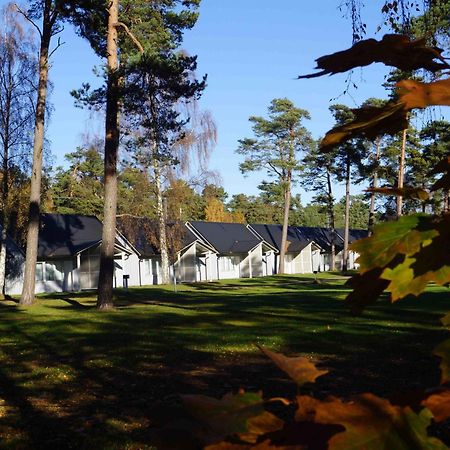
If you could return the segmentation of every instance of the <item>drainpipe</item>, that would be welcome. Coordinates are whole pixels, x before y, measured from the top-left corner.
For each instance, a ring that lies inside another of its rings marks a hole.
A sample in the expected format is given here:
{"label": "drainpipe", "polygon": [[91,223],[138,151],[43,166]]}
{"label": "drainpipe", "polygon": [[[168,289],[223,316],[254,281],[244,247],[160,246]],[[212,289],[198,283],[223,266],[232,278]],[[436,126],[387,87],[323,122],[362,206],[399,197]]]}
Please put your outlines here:
{"label": "drainpipe", "polygon": [[252,271],[251,252],[252,251],[248,252],[249,260],[249,278],[252,278]]}

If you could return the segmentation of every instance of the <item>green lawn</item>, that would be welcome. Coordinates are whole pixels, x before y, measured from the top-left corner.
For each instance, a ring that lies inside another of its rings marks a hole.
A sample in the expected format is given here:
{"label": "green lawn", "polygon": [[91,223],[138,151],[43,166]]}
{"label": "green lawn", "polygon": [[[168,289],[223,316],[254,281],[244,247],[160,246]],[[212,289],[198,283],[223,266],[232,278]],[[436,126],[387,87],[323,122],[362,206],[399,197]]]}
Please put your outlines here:
{"label": "green lawn", "polygon": [[338,277],[324,275],[321,284],[312,283],[312,278],[287,276],[177,286],[177,292],[171,287],[139,288],[116,292],[116,309],[111,312],[96,312],[93,294],[56,295],[40,297],[36,306],[28,309],[19,308],[14,300],[0,301],[0,448],[20,449],[59,448],[113,449],[118,448],[151,448],[153,429],[165,420],[164,405],[176,404],[179,393],[201,393],[218,396],[241,387],[255,391],[261,389],[268,395],[291,395],[296,392],[294,386],[255,349],[255,343],[290,354],[305,354],[318,360],[331,371],[308,390],[320,396],[331,394],[345,396],[368,390],[385,395],[395,392],[437,385],[439,379],[438,360],[431,355],[432,349],[448,335],[438,322],[448,309],[449,289],[432,287],[418,299],[413,298],[390,305],[384,300],[360,317],[351,316],[342,301],[348,291]]}

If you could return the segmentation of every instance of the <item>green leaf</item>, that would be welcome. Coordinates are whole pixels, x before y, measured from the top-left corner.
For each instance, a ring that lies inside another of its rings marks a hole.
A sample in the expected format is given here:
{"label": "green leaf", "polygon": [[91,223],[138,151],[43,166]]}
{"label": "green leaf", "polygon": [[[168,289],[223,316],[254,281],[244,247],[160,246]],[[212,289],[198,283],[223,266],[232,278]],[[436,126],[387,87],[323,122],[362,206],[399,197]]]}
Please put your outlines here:
{"label": "green leaf", "polygon": [[190,413],[206,427],[207,431],[205,438],[209,442],[216,442],[233,435],[237,435],[244,441],[252,443],[256,441],[259,435],[282,428],[284,422],[272,414],[263,409],[264,402],[260,394],[252,393],[245,393],[231,394],[225,395],[221,400],[202,395],[186,395],[182,396],[183,404]]}
{"label": "green leaf", "polygon": [[422,276],[416,278],[414,271],[410,265],[416,261],[414,258],[406,257],[403,262],[397,265],[392,269],[388,267],[382,273],[380,278],[391,281],[385,290],[391,292],[391,300],[395,301],[404,297],[410,294],[417,295],[421,293],[426,287],[429,281]]}
{"label": "green leaf", "polygon": [[421,246],[438,233],[433,227],[432,221],[431,217],[423,214],[404,216],[394,222],[382,223],[374,227],[374,231],[372,236],[357,241],[351,245],[351,249],[360,254],[358,261],[362,273],[377,267],[385,268],[398,254],[407,255],[413,254],[419,250]]}
{"label": "green leaf", "polygon": [[260,346],[257,347],[267,356],[282,370],[289,375],[289,377],[293,380],[300,386],[301,386],[307,383],[311,383],[315,382],[316,378],[325,374],[328,373],[328,370],[320,370],[315,367],[317,366],[304,357],[286,357],[285,355],[271,351]]}

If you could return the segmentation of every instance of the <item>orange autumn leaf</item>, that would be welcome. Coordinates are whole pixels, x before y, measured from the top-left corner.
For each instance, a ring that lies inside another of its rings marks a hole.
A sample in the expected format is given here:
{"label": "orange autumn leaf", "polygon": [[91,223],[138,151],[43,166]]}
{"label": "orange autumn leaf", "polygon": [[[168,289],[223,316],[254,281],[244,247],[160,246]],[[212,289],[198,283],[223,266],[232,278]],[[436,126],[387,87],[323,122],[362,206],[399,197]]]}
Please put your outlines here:
{"label": "orange autumn leaf", "polygon": [[370,139],[374,139],[379,136],[385,133],[393,135],[408,127],[408,112],[402,103],[388,102],[383,107],[369,106],[365,106],[361,108],[351,110],[355,117],[353,121],[343,125],[337,126],[327,132],[325,136],[320,143],[320,147],[322,151],[326,151],[342,143],[359,135],[363,135]]}
{"label": "orange autumn leaf", "polygon": [[405,186],[401,188],[383,187],[375,188],[371,188],[365,189],[366,192],[377,193],[385,195],[400,196],[411,199],[415,199],[424,201],[429,199],[429,193],[425,190],[421,188]]}
{"label": "orange autumn leaf", "polygon": [[443,450],[448,448],[439,439],[427,436],[427,428],[430,424],[432,415],[426,408],[417,414],[410,408],[392,405],[389,401],[368,393],[357,396],[348,402],[332,397],[324,401],[319,400],[306,396],[299,396],[297,399],[299,407],[296,413],[296,421],[309,421],[324,424],[335,424],[342,425],[346,430],[333,435],[328,443],[328,450],[394,450],[431,450]]}
{"label": "orange autumn leaf", "polygon": [[307,383],[313,383],[318,377],[328,373],[328,370],[321,370],[316,368],[316,366],[305,357],[287,357],[283,354],[274,352],[260,346],[257,347],[267,356],[282,370],[289,375],[289,377],[301,386]]}
{"label": "orange autumn leaf", "polygon": [[450,68],[448,64],[442,56],[442,50],[436,47],[427,47],[424,39],[412,40],[406,35],[387,34],[379,41],[372,39],[363,40],[354,44],[351,48],[328,55],[323,56],[317,59],[317,69],[321,69],[321,72],[300,76],[297,78],[312,78],[328,74],[334,74],[348,71],[357,67],[363,67],[378,62],[383,63],[386,65],[396,67],[403,71],[408,72],[423,68],[432,72],[438,71]]}
{"label": "orange autumn leaf", "polygon": [[422,401],[422,405],[426,407],[433,413],[433,417],[436,422],[441,422],[450,418],[450,389],[446,389],[442,391],[434,394]]}
{"label": "orange autumn leaf", "polygon": [[409,79],[407,80],[403,80],[397,83],[397,89],[399,96],[399,102],[403,104],[405,109],[410,110],[416,108],[425,108],[429,106],[446,106],[450,105],[450,78],[445,79],[429,83],[426,83]]}

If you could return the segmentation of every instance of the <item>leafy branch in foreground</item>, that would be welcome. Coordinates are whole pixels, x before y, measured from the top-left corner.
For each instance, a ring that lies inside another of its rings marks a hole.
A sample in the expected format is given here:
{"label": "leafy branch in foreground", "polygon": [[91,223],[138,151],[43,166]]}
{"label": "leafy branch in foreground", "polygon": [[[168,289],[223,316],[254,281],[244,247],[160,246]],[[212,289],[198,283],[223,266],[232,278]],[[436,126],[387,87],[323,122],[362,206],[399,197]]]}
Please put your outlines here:
{"label": "leafy branch in foreground", "polygon": [[[308,395],[298,395],[291,399],[281,398],[263,399],[262,394],[240,391],[235,394],[229,393],[220,399],[199,395],[182,396],[182,401],[191,418],[179,425],[193,433],[198,443],[208,450],[283,449],[311,450],[316,449],[343,450],[364,448],[370,450],[423,450],[427,449],[442,450],[447,449],[446,445],[437,438],[427,434],[431,421],[442,422],[450,417],[450,389],[439,388],[430,392],[407,394],[401,402],[382,398],[370,393],[360,394],[344,400],[332,396],[325,399],[317,399]],[[259,347],[279,367],[302,389],[307,384],[314,383],[317,377],[327,374],[327,370],[319,369],[305,357],[291,357]],[[405,398],[412,406],[403,403]]]}

